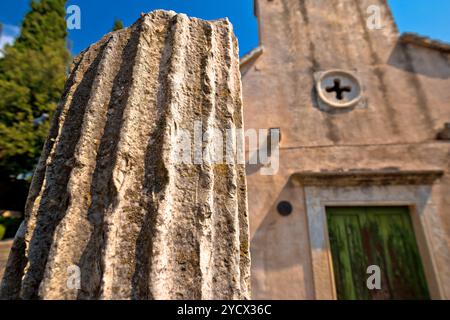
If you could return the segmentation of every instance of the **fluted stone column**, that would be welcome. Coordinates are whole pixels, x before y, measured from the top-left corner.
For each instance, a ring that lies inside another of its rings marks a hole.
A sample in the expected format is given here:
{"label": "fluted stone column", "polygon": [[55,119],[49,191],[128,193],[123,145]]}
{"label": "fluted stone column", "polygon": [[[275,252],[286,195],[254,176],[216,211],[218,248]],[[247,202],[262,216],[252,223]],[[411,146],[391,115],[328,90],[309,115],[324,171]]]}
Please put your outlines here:
{"label": "fluted stone column", "polygon": [[[243,165],[236,162],[216,163],[182,163],[175,161],[175,151],[185,147],[186,141],[177,138],[180,130],[195,134],[195,123],[200,123],[201,134],[212,128],[224,134],[228,131],[234,134],[238,144],[242,142],[242,112],[241,87],[237,43],[228,20],[208,22],[172,12],[156,11],[141,17],[132,27],[109,34],[80,54],[75,61],[33,180],[26,206],[26,219],[16,237],[1,286],[1,298],[11,299],[249,299],[249,251],[246,185]],[[208,149],[213,139],[200,139],[200,153]],[[199,149],[192,143],[192,153]]]}

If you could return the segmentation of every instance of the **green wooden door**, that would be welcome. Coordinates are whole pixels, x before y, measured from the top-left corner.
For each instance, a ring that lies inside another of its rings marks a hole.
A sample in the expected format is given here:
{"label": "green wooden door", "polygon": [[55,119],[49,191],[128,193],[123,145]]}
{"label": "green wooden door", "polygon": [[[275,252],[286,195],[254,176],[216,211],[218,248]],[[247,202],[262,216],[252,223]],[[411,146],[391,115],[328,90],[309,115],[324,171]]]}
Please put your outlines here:
{"label": "green wooden door", "polygon": [[[329,235],[338,299],[356,299],[360,300],[373,299],[429,299],[429,295],[422,264],[409,214],[409,209],[405,207],[328,207],[327,212]],[[367,274],[367,268],[372,265],[378,265],[381,270],[381,290],[369,290],[366,285],[368,277],[372,274]]]}

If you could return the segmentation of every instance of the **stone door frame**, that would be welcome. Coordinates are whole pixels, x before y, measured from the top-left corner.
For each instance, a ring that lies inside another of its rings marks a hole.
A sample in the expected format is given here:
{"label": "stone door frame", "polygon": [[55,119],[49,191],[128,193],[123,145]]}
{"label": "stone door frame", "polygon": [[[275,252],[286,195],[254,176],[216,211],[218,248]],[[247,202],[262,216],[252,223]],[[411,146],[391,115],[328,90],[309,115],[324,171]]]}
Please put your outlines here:
{"label": "stone door frame", "polygon": [[431,298],[440,300],[444,295],[437,276],[439,276],[433,255],[435,251],[433,247],[432,232],[434,221],[433,205],[430,201],[432,185],[355,185],[351,186],[326,184],[321,183],[317,184],[309,182],[306,186],[303,182],[309,235],[315,295],[316,300],[332,300],[337,299],[328,231],[326,212],[326,206],[406,206],[410,208],[411,218],[418,245]]}

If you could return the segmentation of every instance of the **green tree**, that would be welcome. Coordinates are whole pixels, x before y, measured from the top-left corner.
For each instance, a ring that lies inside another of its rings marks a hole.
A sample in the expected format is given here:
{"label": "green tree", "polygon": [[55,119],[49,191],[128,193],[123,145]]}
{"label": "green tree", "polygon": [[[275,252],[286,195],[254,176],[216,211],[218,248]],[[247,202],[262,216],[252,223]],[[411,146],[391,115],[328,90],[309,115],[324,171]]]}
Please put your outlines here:
{"label": "green tree", "polygon": [[112,31],[116,31],[124,28],[124,26],[123,22],[119,19],[116,18],[114,22],[113,28]]}
{"label": "green tree", "polygon": [[50,122],[63,90],[70,55],[66,46],[66,35],[65,6],[66,0],[32,0],[31,9],[26,15],[22,24],[21,33],[14,45],[4,48],[4,57],[0,59],[0,183],[23,174],[31,173],[40,155],[45,140],[49,130]]}

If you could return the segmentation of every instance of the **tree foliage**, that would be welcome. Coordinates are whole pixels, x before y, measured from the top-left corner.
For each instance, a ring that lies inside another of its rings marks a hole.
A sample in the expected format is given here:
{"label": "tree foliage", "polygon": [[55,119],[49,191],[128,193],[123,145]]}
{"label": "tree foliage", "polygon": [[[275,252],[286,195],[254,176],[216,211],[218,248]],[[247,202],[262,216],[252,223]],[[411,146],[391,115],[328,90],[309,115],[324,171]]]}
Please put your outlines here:
{"label": "tree foliage", "polygon": [[114,23],[112,31],[115,31],[120,30],[124,28],[124,26],[123,22],[119,19],[116,18],[114,22]]}
{"label": "tree foliage", "polygon": [[4,57],[0,59],[0,176],[2,180],[32,171],[39,157],[45,140],[49,130],[50,122],[63,90],[68,64],[70,57],[66,44],[65,0],[32,0],[31,9],[26,15],[23,22],[20,36],[12,46],[7,46],[4,50]]}

